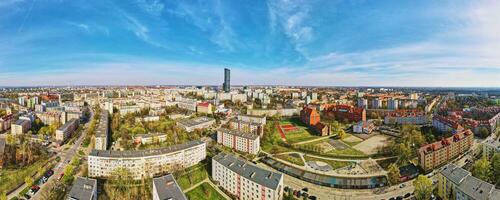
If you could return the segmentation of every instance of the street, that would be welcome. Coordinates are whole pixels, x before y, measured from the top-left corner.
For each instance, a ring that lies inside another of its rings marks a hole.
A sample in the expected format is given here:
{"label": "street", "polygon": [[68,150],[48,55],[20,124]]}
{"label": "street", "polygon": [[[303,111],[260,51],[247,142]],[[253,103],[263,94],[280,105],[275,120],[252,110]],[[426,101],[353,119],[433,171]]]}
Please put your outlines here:
{"label": "street", "polygon": [[[54,186],[61,173],[63,173],[65,168],[73,158],[77,152],[85,137],[85,132],[88,127],[90,123],[86,123],[82,129],[79,137],[70,148],[65,151],[64,150],[58,152],[55,156],[61,156],[61,161],[57,163],[53,170],[54,170],[54,174],[50,177],[44,185],[40,185],[40,189],[31,199],[41,199],[40,194],[46,192],[50,191],[49,185]],[[7,195],[9,200],[17,196],[23,194],[19,194],[24,188],[29,187],[25,184],[18,188],[13,192]],[[66,144],[58,148],[60,149],[64,149],[68,144]],[[92,119],[93,115],[93,112],[91,112],[91,117],[88,119]]]}

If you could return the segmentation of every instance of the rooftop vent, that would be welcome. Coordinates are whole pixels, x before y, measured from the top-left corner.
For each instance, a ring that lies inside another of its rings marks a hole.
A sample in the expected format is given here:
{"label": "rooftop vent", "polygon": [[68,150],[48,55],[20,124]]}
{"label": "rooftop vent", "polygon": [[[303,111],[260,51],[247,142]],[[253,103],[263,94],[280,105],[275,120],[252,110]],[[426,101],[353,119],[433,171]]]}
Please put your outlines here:
{"label": "rooftop vent", "polygon": [[255,174],[255,172],[252,172],[250,176],[250,178],[253,178]]}

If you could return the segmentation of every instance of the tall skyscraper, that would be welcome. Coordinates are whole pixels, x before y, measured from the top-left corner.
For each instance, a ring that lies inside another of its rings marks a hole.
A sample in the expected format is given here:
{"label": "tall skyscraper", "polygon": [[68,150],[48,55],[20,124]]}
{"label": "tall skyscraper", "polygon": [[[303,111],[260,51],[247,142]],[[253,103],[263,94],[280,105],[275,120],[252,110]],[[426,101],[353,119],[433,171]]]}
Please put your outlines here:
{"label": "tall skyscraper", "polygon": [[224,92],[230,92],[230,69],[225,68],[224,71],[224,79],[223,88]]}

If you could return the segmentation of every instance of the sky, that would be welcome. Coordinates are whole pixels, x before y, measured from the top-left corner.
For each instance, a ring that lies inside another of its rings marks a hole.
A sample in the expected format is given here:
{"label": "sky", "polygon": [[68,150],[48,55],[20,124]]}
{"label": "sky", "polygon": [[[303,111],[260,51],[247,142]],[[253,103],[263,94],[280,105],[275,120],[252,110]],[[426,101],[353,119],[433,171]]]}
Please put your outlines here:
{"label": "sky", "polygon": [[441,87],[500,87],[500,1],[464,0],[437,1],[429,0],[418,1],[382,0],[377,1],[299,0],[240,1],[236,0],[90,0],[0,0],[0,86],[69,85],[221,85],[223,81],[223,68],[231,68],[231,80],[233,85],[293,85],[316,86],[418,86]]}

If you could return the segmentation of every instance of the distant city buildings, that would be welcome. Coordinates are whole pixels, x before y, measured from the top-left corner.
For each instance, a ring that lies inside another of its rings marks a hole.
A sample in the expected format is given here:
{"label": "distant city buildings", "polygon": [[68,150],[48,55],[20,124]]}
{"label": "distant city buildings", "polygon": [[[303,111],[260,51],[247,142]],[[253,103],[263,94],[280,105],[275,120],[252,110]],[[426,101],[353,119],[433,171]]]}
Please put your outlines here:
{"label": "distant city buildings", "polygon": [[226,68],[224,70],[224,76],[223,91],[227,93],[230,92],[230,69]]}
{"label": "distant city buildings", "polygon": [[280,173],[276,173],[256,166],[245,160],[232,155],[224,153],[220,153],[212,158],[212,175],[214,180],[225,190],[240,199],[250,199],[273,200],[278,200],[282,199],[284,186],[283,181],[283,175]]}
{"label": "distant city buildings", "polygon": [[427,123],[429,121],[427,116],[426,116],[424,112],[416,110],[394,110],[396,111],[388,112],[384,118],[384,124],[395,125],[395,124],[400,125],[423,125]]}
{"label": "distant city buildings", "polygon": [[366,121],[366,111],[364,108],[360,108],[348,105],[327,105],[329,106],[325,106],[323,111],[326,116],[328,116],[332,117],[336,120],[344,122],[353,122]]}

